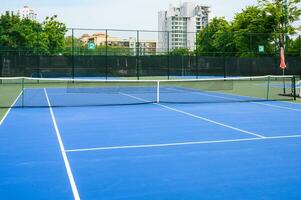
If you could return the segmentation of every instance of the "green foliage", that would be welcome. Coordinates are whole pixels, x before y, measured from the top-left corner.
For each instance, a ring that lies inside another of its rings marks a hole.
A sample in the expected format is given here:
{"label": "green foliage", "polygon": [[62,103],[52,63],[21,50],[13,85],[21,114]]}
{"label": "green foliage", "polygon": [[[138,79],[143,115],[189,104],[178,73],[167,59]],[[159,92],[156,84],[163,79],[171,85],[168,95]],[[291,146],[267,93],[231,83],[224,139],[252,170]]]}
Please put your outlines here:
{"label": "green foliage", "polygon": [[177,49],[173,49],[170,53],[171,55],[186,56],[191,54],[192,53],[188,50],[190,49],[184,48],[175,48]]}
{"label": "green foliage", "polygon": [[289,46],[290,50],[299,51],[300,46],[297,40],[290,39],[287,34],[295,34],[297,30],[300,30],[300,27],[294,27],[292,24],[300,18],[301,14],[300,4],[301,0],[287,0],[287,5],[285,4],[285,0],[258,0],[258,6],[248,6],[239,13],[236,14],[233,21],[228,22],[223,18],[213,18],[208,25],[208,26],[198,33],[197,42],[197,53],[202,54],[206,54],[218,56],[219,55],[227,55],[250,56],[258,55],[258,46],[261,45],[265,47],[265,53],[268,54],[278,53],[280,46],[285,46],[285,42]]}
{"label": "green foliage", "polygon": [[[85,44],[79,39],[75,37],[73,37],[73,42],[74,46],[73,47],[74,55],[114,55],[125,56],[136,55],[136,51],[135,49],[131,49],[127,47],[123,46],[108,46],[106,49],[106,46],[102,45],[100,45],[96,46],[96,49],[88,49],[88,48],[87,44]],[[66,46],[64,54],[67,55],[71,55],[72,51],[72,38],[71,36],[67,36],[65,39],[65,44]]]}
{"label": "green foliage", "polygon": [[197,39],[197,53],[199,54],[203,53],[207,53],[209,52],[213,54],[218,54],[221,52],[231,52],[235,51],[234,48],[233,44],[231,41],[230,26],[228,22],[223,18],[213,18],[207,27],[206,27],[198,34]]}
{"label": "green foliage", "polygon": [[262,10],[273,18],[274,22],[276,25],[274,28],[274,33],[279,33],[277,40],[279,46],[285,46],[285,43],[287,39],[286,34],[295,34],[297,30],[300,30],[300,25],[299,27],[295,27],[294,28],[293,23],[299,20],[301,15],[301,13],[300,4],[301,0],[258,0],[259,6]]}
{"label": "green foliage", "polygon": [[29,20],[30,19],[26,19],[20,20],[19,16],[15,15],[12,13],[6,12],[5,14],[0,16],[0,45],[12,48],[25,49],[33,49],[36,43],[37,32],[36,31],[41,28],[41,25],[35,21]]}
{"label": "green foliage", "polygon": [[286,48],[286,52],[292,55],[300,55],[301,57],[301,36],[297,36],[299,37],[292,38],[288,38],[287,42],[285,43],[287,44]]}
{"label": "green foliage", "polygon": [[41,35],[43,39],[42,41],[46,43],[45,44],[48,50],[48,53],[52,54],[61,53],[62,53],[65,47],[65,34],[67,31],[66,25],[62,23],[57,20],[57,16],[55,15],[52,17],[46,17],[45,21],[43,23],[43,28],[42,33]]}
{"label": "green foliage", "polygon": [[0,16],[0,46],[8,48],[12,50],[24,51],[37,52],[50,55],[62,52],[65,47],[65,41],[64,36],[67,30],[66,26],[62,23],[57,20],[57,16],[47,17],[43,23],[40,23],[34,20],[26,19],[20,19],[20,17],[12,13],[6,12],[5,14]]}
{"label": "green foliage", "polygon": [[273,20],[273,16],[267,15],[267,13],[263,10],[258,7],[253,6],[249,6],[240,13],[238,13],[235,17],[231,27],[231,32],[233,32],[233,40],[238,52],[243,56],[248,56],[255,55],[258,51],[258,46],[261,45],[265,46],[266,53],[270,53],[274,50],[273,39],[273,33],[277,25],[275,21]]}
{"label": "green foliage", "polygon": [[[123,46],[108,46],[107,49],[107,54],[110,55],[122,55],[124,56],[135,55],[135,51],[137,51],[137,49],[131,49],[127,47]],[[106,53],[106,46],[97,46],[96,50],[98,51],[98,54],[105,55]]]}

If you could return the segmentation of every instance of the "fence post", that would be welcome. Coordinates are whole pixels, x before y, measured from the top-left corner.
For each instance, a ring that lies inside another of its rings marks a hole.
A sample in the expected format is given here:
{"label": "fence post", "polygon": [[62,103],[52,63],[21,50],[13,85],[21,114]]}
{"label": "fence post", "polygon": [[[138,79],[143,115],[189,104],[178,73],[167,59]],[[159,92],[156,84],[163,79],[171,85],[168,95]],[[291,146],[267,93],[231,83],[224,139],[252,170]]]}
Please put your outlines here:
{"label": "fence post", "polygon": [[105,32],[106,36],[105,41],[105,77],[107,81],[108,78],[108,31],[106,28]]}
{"label": "fence post", "polygon": [[[2,49],[1,49],[0,50],[0,77],[3,77],[2,73],[3,69],[4,55],[3,57]],[[3,81],[0,81],[0,85],[2,82]],[[0,45],[0,49],[1,47]]]}
{"label": "fence post", "polygon": [[252,43],[252,33],[249,33],[249,52],[247,52],[253,54]]}
{"label": "fence post", "polygon": [[39,52],[40,54],[39,49],[39,31],[37,31],[37,35],[36,50],[36,60],[37,64],[36,62],[37,66],[37,77],[40,77],[40,57]]}
{"label": "fence post", "polygon": [[196,69],[195,73],[196,72],[195,76],[196,74],[196,79],[198,79],[198,43],[197,39],[198,35],[198,32],[194,33],[196,34],[195,37],[195,55],[194,53],[195,57],[195,62],[196,68],[195,71]]}
{"label": "fence post", "polygon": [[72,58],[71,62],[72,66],[71,64],[72,70],[72,79],[74,79],[75,75],[75,71],[74,67],[75,69],[74,56],[74,43],[75,45],[74,40],[74,30],[72,27],[72,39],[71,54],[71,60]]}
{"label": "fence post", "polygon": [[170,78],[170,43],[169,45],[170,35],[169,37],[170,32],[168,31],[167,31],[167,64],[168,70],[167,75],[168,81]]}
{"label": "fence post", "polygon": [[301,56],[301,35],[299,35],[299,43],[298,41],[299,47],[299,56]]}
{"label": "fence post", "polygon": [[139,30],[137,30],[137,35],[136,50],[136,72],[137,80],[138,80],[140,79],[139,74],[139,67],[140,63],[138,62],[140,62],[139,57],[140,52],[139,51],[139,47],[140,43],[139,42]]}
{"label": "fence post", "polygon": [[[223,62],[223,73],[225,79],[227,76],[226,61],[226,49],[224,44],[222,52]],[[227,33],[228,32],[223,33],[226,34],[226,38],[228,36]]]}

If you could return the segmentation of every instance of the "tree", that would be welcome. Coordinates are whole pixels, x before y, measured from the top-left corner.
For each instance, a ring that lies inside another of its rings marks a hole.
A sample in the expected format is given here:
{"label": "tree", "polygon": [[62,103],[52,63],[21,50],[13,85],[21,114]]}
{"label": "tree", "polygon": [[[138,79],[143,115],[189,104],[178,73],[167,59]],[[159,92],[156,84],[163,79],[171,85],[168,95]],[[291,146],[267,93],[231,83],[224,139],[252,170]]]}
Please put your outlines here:
{"label": "tree", "polygon": [[37,37],[36,30],[41,29],[41,25],[36,21],[31,20],[27,19],[20,19],[19,16],[12,14],[14,13],[6,12],[5,14],[0,16],[0,45],[3,46],[16,49],[29,49],[33,50],[36,46]]}
{"label": "tree", "polygon": [[175,48],[177,49],[173,49],[170,53],[171,55],[180,56],[187,56],[191,54],[192,53],[188,50],[190,49],[184,48]]}
{"label": "tree", "polygon": [[57,16],[47,17],[43,23],[40,23],[37,21],[26,18],[22,19],[19,16],[9,12],[7,12],[0,16],[0,46],[11,49],[20,51],[21,50],[26,50],[31,52],[49,54],[55,54],[62,51],[65,47],[65,40],[64,36],[67,31],[66,26],[62,23],[57,20]]}
{"label": "tree", "polygon": [[274,33],[278,33],[278,38],[277,36],[279,47],[284,47],[285,46],[285,42],[287,38],[287,34],[292,34],[296,33],[296,30],[300,30],[300,26],[298,27],[294,27],[293,24],[294,22],[299,20],[301,15],[301,13],[300,4],[301,0],[258,0],[259,6],[262,9],[269,15],[272,16],[276,25],[274,31]]}
{"label": "tree", "polygon": [[255,55],[258,51],[258,46],[261,45],[265,46],[266,53],[272,53],[274,47],[272,43],[273,39],[273,33],[277,24],[275,21],[273,16],[269,15],[262,9],[256,6],[250,6],[246,8],[240,13],[236,14],[231,26],[231,32],[233,32],[233,39],[236,48],[239,54],[245,56]]}
{"label": "tree", "polygon": [[84,44],[79,38],[70,36],[66,36],[68,37],[65,37],[65,41],[64,42],[65,46],[65,50],[64,54],[69,55],[73,54],[72,53],[72,47],[73,49],[75,54],[81,54],[81,52],[84,52],[87,48]]}
{"label": "tree", "polygon": [[211,53],[211,55],[216,55],[217,53],[224,52],[232,52],[234,51],[234,47],[231,38],[230,40],[231,34],[229,34],[230,30],[230,25],[224,18],[220,18],[214,17],[209,23],[207,27],[206,27],[198,33],[197,38],[197,48],[196,50],[198,54],[205,53]]}
{"label": "tree", "polygon": [[46,45],[48,50],[48,53],[53,54],[60,53],[64,50],[65,46],[65,35],[67,31],[67,29],[64,23],[58,21],[56,15],[55,15],[51,17],[46,17],[45,21],[43,23],[43,29],[41,33],[42,43],[43,41]]}
{"label": "tree", "polygon": [[236,55],[243,56],[253,56],[257,54],[259,45],[263,45],[265,48],[265,52],[269,54],[278,52],[278,47],[283,46],[287,43],[291,51],[297,47],[294,37],[289,38],[287,34],[295,34],[297,30],[301,29],[300,27],[294,27],[293,24],[301,17],[300,0],[258,0],[258,6],[248,6],[239,13],[236,14],[234,19],[231,23],[222,18],[215,18],[198,34],[197,41],[197,53],[209,53],[213,56],[226,54],[222,52],[232,53],[230,52],[237,52]]}
{"label": "tree", "polygon": [[286,43],[287,44],[286,47],[286,52],[291,55],[297,55],[301,56],[301,36],[294,38],[289,38]]}

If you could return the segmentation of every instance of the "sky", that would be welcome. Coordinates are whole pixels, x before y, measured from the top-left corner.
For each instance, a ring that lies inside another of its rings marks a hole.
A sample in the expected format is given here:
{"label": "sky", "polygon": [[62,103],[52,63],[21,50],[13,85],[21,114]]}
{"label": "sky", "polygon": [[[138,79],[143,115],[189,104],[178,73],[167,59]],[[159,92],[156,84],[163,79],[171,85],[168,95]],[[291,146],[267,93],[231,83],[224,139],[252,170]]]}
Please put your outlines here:
{"label": "sky", "polygon": [[[43,21],[46,16],[58,15],[60,21],[66,24],[67,28],[106,29],[120,29],[143,30],[158,30],[158,11],[167,10],[170,4],[177,5],[186,1],[184,0],[0,0],[0,13],[4,13],[6,10],[17,12],[17,10],[26,5],[32,8],[37,14],[39,21]],[[189,1],[195,1],[202,5],[207,5],[211,7],[209,18],[218,17],[224,17],[228,20],[232,20],[236,13],[241,12],[242,9],[249,5],[255,5],[258,0],[186,0]],[[136,32],[122,32],[110,31],[107,35],[118,37],[127,38],[131,37],[136,38]],[[153,40],[157,37],[156,33],[140,33],[140,38],[146,40]],[[76,30],[74,34],[76,36],[80,36],[84,34],[91,34],[96,32],[95,30],[89,31],[80,31]],[[71,35],[71,31],[69,30],[66,35]],[[301,25],[301,20],[297,24]],[[105,31],[96,31],[100,33]]]}
{"label": "sky", "polygon": [[[69,27],[89,28],[136,29],[157,30],[157,11],[166,10],[169,4],[179,5],[180,1],[184,2],[186,0],[0,0],[0,12],[2,13],[7,10],[16,11],[26,5],[34,9],[38,15],[38,19],[41,21],[47,16],[57,14],[60,20],[65,23]],[[230,21],[236,13],[246,6],[255,4],[257,0],[197,0],[195,1],[201,4],[211,6],[211,11],[210,18],[217,16],[223,16]]]}

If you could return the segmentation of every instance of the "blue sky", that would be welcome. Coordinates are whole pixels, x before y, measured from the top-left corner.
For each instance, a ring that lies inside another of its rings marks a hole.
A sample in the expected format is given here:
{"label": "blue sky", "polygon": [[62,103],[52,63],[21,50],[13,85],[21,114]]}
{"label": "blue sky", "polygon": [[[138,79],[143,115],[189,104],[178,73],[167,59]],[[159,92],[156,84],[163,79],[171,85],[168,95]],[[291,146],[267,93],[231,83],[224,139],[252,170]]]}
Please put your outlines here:
{"label": "blue sky", "polygon": [[[2,13],[7,10],[16,11],[25,5],[32,7],[38,15],[39,20],[41,20],[47,16],[57,14],[61,20],[69,27],[96,28],[110,28],[133,29],[138,29],[157,30],[157,13],[158,11],[167,9],[169,4],[179,4],[180,0],[0,0],[1,2],[0,12]],[[241,9],[248,5],[252,5],[256,3],[256,0],[197,0],[198,3],[211,6],[211,18],[214,16],[224,16],[228,19],[232,19],[235,13],[241,11]]]}

